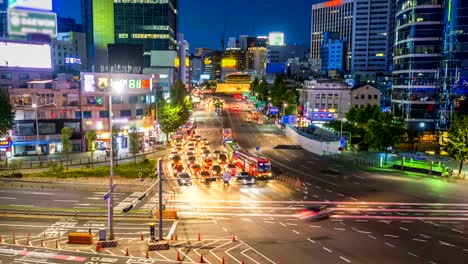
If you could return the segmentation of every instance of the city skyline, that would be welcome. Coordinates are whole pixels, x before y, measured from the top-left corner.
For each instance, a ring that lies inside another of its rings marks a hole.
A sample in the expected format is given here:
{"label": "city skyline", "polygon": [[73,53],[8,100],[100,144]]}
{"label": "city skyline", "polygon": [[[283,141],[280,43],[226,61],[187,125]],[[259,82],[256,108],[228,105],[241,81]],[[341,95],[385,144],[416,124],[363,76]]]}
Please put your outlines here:
{"label": "city skyline", "polygon": [[[310,12],[312,4],[323,2],[319,0],[299,1],[293,6],[288,6],[288,9],[276,8],[284,3],[278,0],[249,2],[245,0],[237,1],[235,4],[224,0],[222,4],[215,0],[206,0],[200,1],[195,4],[191,1],[187,0],[181,0],[179,3],[180,14],[179,18],[180,32],[184,34],[184,38],[189,42],[191,51],[198,47],[205,47],[217,50],[221,49],[221,40],[224,31],[224,39],[226,44],[228,37],[237,37],[240,35],[245,35],[258,36],[263,35],[267,36],[269,32],[285,32],[285,44],[296,44],[310,46]],[[64,6],[64,2],[54,1],[54,10],[59,16],[75,18],[81,24],[81,9],[80,0],[69,0]],[[76,10],[80,10],[80,12],[73,12]],[[250,8],[243,8],[248,5]]]}

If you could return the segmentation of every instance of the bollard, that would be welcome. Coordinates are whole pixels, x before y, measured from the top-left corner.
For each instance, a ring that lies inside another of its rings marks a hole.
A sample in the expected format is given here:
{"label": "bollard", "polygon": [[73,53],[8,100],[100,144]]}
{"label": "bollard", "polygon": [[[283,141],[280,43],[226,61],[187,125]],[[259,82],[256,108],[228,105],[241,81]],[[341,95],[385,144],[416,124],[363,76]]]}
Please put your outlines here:
{"label": "bollard", "polygon": [[44,242],[41,238],[41,247],[43,247],[44,249],[45,245]]}
{"label": "bollard", "polygon": [[177,235],[175,233],[174,238],[174,240],[178,241],[177,240]]}
{"label": "bollard", "polygon": [[15,233],[13,232],[12,236],[12,240],[13,244],[16,244]]}
{"label": "bollard", "polygon": [[199,263],[206,263],[204,261],[203,254],[200,255],[200,259]]}
{"label": "bollard", "polygon": [[58,239],[57,241],[56,239],[56,249],[59,249]]}
{"label": "bollard", "polygon": [[223,255],[221,264],[225,264],[225,259]]}
{"label": "bollard", "polygon": [[141,232],[140,240],[144,240],[143,232],[142,234]]}

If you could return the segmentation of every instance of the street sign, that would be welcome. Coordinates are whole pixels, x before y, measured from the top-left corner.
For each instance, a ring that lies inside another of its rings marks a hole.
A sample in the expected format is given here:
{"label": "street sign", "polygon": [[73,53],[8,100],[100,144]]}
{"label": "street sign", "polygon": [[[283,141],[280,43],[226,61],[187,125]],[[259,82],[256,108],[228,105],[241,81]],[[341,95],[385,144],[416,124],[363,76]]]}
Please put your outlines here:
{"label": "street sign", "polygon": [[270,107],[269,112],[269,114],[274,115],[280,114],[279,113],[279,108],[277,107]]}
{"label": "street sign", "polygon": [[47,35],[51,37],[57,37],[57,21],[56,14],[51,12],[45,12],[25,10],[13,9],[8,9],[8,34],[13,35],[25,36],[29,34],[42,34]]}
{"label": "street sign", "polygon": [[341,137],[340,142],[340,147],[343,148],[346,146],[346,141],[344,137]]}
{"label": "street sign", "polygon": [[259,151],[260,149],[260,147],[258,146],[256,146],[256,151]]}
{"label": "street sign", "polygon": [[244,97],[248,97],[250,93],[248,92],[242,92],[242,96]]}
{"label": "street sign", "polygon": [[104,200],[108,200],[110,197],[110,192],[107,192],[104,196]]}
{"label": "street sign", "polygon": [[255,96],[251,96],[250,99],[250,101],[256,101],[257,99],[257,97]]}
{"label": "street sign", "polygon": [[282,123],[285,124],[296,124],[297,120],[296,121],[296,116],[294,115],[286,115],[282,117]]}

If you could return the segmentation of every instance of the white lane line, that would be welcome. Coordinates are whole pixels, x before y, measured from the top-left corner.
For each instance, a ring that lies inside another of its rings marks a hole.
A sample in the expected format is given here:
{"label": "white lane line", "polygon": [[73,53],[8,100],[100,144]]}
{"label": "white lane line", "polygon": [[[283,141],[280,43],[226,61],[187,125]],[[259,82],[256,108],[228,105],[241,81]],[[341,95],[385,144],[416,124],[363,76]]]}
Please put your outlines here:
{"label": "white lane line", "polygon": [[269,221],[264,221],[265,223],[274,224],[275,224],[275,222]]}
{"label": "white lane line", "polygon": [[331,193],[334,191],[327,189],[324,190]]}
{"label": "white lane line", "polygon": [[407,231],[408,231],[408,229],[403,227],[400,227],[400,229]]}
{"label": "white lane line", "polygon": [[115,254],[109,250],[107,249],[104,250],[111,255],[116,256],[116,254]]}
{"label": "white lane line", "polygon": [[335,164],[333,165],[339,167],[344,168],[344,166],[340,164]]}
{"label": "white lane line", "polygon": [[249,256],[244,253],[245,252],[251,249],[252,248],[248,248],[244,250],[240,253],[243,255],[248,258],[254,262],[258,264],[261,264]]}
{"label": "white lane line", "polygon": [[309,238],[307,238],[307,240],[315,244],[316,242],[313,240]]}
{"label": "white lane line", "polygon": [[340,257],[340,258],[349,263],[351,263],[351,261],[341,256]]}
{"label": "white lane line", "polygon": [[385,237],[398,238],[399,236],[394,235],[384,234]]}
{"label": "white lane line", "polygon": [[351,197],[349,198],[355,201],[357,201],[359,200],[353,197]]}
{"label": "white lane line", "polygon": [[336,230],[341,231],[345,231],[347,229],[339,228],[333,228]]}
{"label": "white lane line", "polygon": [[321,226],[314,225],[310,225],[310,227],[317,228],[321,228]]}
{"label": "white lane line", "polygon": [[322,247],[322,248],[330,253],[332,253],[332,250],[329,249],[325,247]]}
{"label": "white lane line", "polygon": [[77,203],[80,201],[76,200],[54,200],[52,201],[59,202],[68,202]]}
{"label": "white lane line", "polygon": [[423,242],[427,242],[427,240],[420,239],[414,238],[413,239],[414,241]]}
{"label": "white lane line", "polygon": [[157,251],[154,252],[157,254],[168,261],[172,261],[171,260],[162,254]]}
{"label": "white lane line", "polygon": [[454,245],[449,243],[439,240],[439,243],[442,245],[453,247],[456,245]]}
{"label": "white lane line", "polygon": [[377,238],[371,235],[368,235],[368,237],[369,237],[376,240]]}
{"label": "white lane line", "polygon": [[284,227],[288,226],[287,225],[283,223],[280,222],[280,226],[281,225]]}
{"label": "white lane line", "polygon": [[[288,225],[292,226],[296,226],[299,224],[295,223],[285,223]],[[294,220],[295,220],[295,219],[294,218]]]}
{"label": "white lane line", "polygon": [[468,252],[468,249],[464,249],[462,250]]}
{"label": "white lane line", "polygon": [[386,243],[384,244],[393,248],[395,247],[395,245],[388,243]]}
{"label": "white lane line", "polygon": [[299,235],[301,234],[297,231],[295,230],[291,230],[298,235]]}
{"label": "white lane line", "polygon": [[12,200],[16,200],[16,198],[14,197],[0,197],[0,199],[5,199]]}
{"label": "white lane line", "polygon": [[336,193],[340,196],[345,197],[345,195],[340,193]]}
{"label": "white lane line", "polygon": [[180,220],[175,220],[177,221],[174,221],[171,227],[169,232],[166,237],[166,240],[170,240],[171,237],[174,233],[177,225],[179,221]]}
{"label": "white lane line", "polygon": [[409,255],[416,257],[417,257],[419,256],[411,252],[408,252]]}
{"label": "white lane line", "polygon": [[233,242],[229,241],[225,243],[210,250],[209,251],[210,253],[220,261],[222,261],[222,259],[212,252],[212,251],[217,249],[221,247],[223,247],[228,244]]}
{"label": "white lane line", "polygon": [[363,177],[356,175],[351,175],[354,177],[358,178],[362,180],[364,180],[364,177]]}
{"label": "white lane line", "polygon": [[422,234],[418,234],[421,236],[429,239],[430,238],[432,237]]}
{"label": "white lane line", "polygon": [[224,227],[221,228],[226,232],[229,230]]}
{"label": "white lane line", "polygon": [[452,231],[463,234],[463,231],[455,229],[451,229]]}

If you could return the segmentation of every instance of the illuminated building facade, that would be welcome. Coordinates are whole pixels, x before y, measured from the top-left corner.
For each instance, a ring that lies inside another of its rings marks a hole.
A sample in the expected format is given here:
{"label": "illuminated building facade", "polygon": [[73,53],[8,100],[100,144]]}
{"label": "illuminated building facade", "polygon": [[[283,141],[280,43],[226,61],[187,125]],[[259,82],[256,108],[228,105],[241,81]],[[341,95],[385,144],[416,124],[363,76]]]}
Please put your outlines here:
{"label": "illuminated building facade", "polygon": [[78,32],[62,32],[64,33],[59,33],[56,39],[52,40],[52,60],[53,70],[61,72],[66,71],[78,71],[86,69],[87,62],[86,51],[86,41],[85,34]]}
{"label": "illuminated building facade", "polygon": [[255,76],[259,78],[262,78],[265,74],[266,64],[267,60],[268,52],[267,48],[263,47],[252,47],[248,48],[248,69],[252,70],[255,72]]}
{"label": "illuminated building facade", "polygon": [[88,46],[91,48],[89,57],[93,65],[106,65],[107,61],[103,51],[107,50],[107,44],[117,43],[132,44],[142,44],[145,52],[145,66],[151,66],[151,56],[150,51],[154,50],[177,51],[178,15],[178,0],[144,1],[100,0],[82,0],[82,10],[84,27],[88,37]]}
{"label": "illuminated building facade", "polygon": [[7,0],[0,0],[0,37],[6,37],[7,35]]}
{"label": "illuminated building facade", "polygon": [[331,32],[338,32],[340,39],[344,39],[351,40],[347,42],[344,69],[346,71],[350,70],[351,58],[351,54],[353,26],[353,16],[354,0],[336,0],[312,5],[311,28],[311,59],[321,59],[320,50],[323,43],[324,37],[323,33],[328,31]]}
{"label": "illuminated building facade", "polygon": [[395,115],[405,119],[407,130],[435,131],[437,118],[438,104],[438,80],[443,39],[443,0],[422,0],[416,1],[398,0],[396,4],[394,57],[393,62],[392,110]]}

